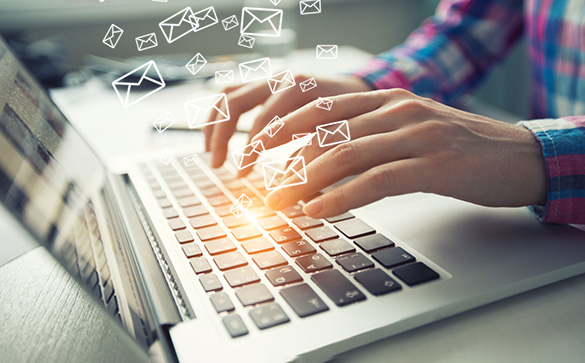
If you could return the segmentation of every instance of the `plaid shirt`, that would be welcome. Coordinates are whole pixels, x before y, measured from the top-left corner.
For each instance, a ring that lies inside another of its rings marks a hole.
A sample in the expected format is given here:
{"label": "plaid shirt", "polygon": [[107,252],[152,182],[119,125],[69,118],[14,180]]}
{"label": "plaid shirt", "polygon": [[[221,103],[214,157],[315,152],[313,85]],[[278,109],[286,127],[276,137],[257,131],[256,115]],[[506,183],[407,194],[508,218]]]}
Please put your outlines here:
{"label": "plaid shirt", "polygon": [[470,92],[496,63],[502,59],[523,34],[527,37],[530,54],[533,88],[531,96],[531,116],[535,120],[519,122],[531,131],[542,145],[548,176],[548,203],[530,207],[541,221],[556,223],[585,223],[585,20],[585,2],[581,0],[442,0],[434,17],[428,19],[399,46],[372,59],[365,68],[355,73],[375,88],[382,89],[400,87],[447,104]]}

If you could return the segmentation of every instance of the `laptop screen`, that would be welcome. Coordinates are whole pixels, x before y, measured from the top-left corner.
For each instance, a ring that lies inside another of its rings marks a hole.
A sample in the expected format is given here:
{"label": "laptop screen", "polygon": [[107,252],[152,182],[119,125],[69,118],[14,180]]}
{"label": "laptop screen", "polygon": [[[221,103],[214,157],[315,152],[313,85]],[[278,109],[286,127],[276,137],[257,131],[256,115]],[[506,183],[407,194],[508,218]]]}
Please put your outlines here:
{"label": "laptop screen", "polygon": [[101,162],[51,101],[44,91],[18,61],[0,37],[0,199],[36,236],[55,252],[56,242],[68,234],[79,219],[79,215],[88,204],[89,196],[100,190],[104,179],[104,169]]}

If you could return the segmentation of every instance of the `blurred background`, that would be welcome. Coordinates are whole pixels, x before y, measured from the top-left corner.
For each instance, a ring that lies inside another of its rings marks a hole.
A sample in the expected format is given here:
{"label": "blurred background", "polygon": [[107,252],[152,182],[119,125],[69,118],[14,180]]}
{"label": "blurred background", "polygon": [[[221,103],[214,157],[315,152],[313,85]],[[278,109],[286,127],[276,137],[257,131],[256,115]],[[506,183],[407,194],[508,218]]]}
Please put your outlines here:
{"label": "blurred background", "polygon": [[[11,42],[12,46],[28,64],[47,87],[63,86],[64,75],[81,69],[90,63],[89,54],[109,59],[122,59],[138,56],[186,54],[200,52],[209,56],[244,53],[249,50],[237,45],[238,32],[227,32],[220,26],[211,27],[206,32],[182,38],[171,44],[166,42],[158,27],[159,22],[189,5],[195,10],[213,5],[220,20],[234,14],[239,18],[242,6],[274,7],[269,0],[222,0],[204,1],[170,0],[166,2],[145,0],[21,0],[5,0],[0,3],[0,33]],[[328,44],[350,45],[374,54],[382,52],[398,44],[427,17],[433,14],[438,0],[322,0],[323,12],[317,16],[299,16],[297,0],[282,0],[277,7],[285,9],[284,28],[288,29],[284,46],[298,49],[314,48],[316,34]],[[530,81],[525,44],[520,44],[504,62],[498,66],[475,94],[478,99],[522,117],[527,117],[527,104]],[[160,45],[152,50],[138,53],[134,42],[134,37],[155,31]],[[102,45],[102,40],[112,22],[125,30],[125,35],[115,49]],[[295,8],[287,12],[286,8]]]}

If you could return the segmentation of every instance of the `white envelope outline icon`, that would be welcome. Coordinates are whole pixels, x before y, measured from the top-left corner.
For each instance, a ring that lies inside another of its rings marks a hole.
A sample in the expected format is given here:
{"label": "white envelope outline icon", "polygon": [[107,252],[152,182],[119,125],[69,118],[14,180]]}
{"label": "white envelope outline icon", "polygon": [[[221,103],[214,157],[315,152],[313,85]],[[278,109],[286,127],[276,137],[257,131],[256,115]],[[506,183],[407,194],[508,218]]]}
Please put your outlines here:
{"label": "white envelope outline icon", "polygon": [[[155,62],[152,60],[138,67],[112,82],[113,87],[124,107],[129,107],[133,105],[156,92],[165,87],[165,83],[157,67]],[[137,90],[132,93],[132,89],[144,87],[145,86],[157,86],[145,94]],[[138,81],[127,81],[126,78],[138,75],[141,77]],[[156,73],[156,77],[151,77],[147,74],[152,70]]]}
{"label": "white envelope outline icon", "polygon": [[317,45],[316,48],[316,58],[319,59],[323,60],[328,59],[337,59],[338,53],[338,46],[336,45]]}
{"label": "white envelope outline icon", "polygon": [[[306,169],[305,164],[304,157],[300,156],[271,162],[262,163],[265,186],[267,190],[273,190],[307,183]],[[282,180],[286,174],[292,175],[286,181]],[[283,170],[281,168],[282,165],[288,163],[288,167]]]}
{"label": "white envelope outline icon", "polygon": [[217,15],[213,6],[204,9],[197,12],[193,13],[190,18],[193,25],[193,31],[196,32],[205,29],[218,23],[219,21]]}
{"label": "white envelope outline icon", "polygon": [[246,48],[253,48],[254,42],[255,44],[255,39],[254,37],[241,34],[238,43],[238,45]]}
{"label": "white envelope outline icon", "polygon": [[266,133],[271,137],[272,137],[284,126],[284,122],[281,120],[279,116],[275,116],[266,127]]}
{"label": "white envelope outline icon", "polygon": [[[226,93],[203,97],[185,102],[185,106],[189,128],[195,128],[203,126],[222,122],[229,121],[230,117]],[[205,123],[205,116],[206,118],[213,109],[217,112],[217,120]]]}
{"label": "white envelope outline icon", "polygon": [[161,133],[163,132],[177,121],[175,119],[171,112],[166,112],[161,116],[154,121],[153,124],[156,130],[160,133]]}
{"label": "white envelope outline icon", "polygon": [[234,15],[222,20],[222,24],[225,30],[226,31],[230,30],[238,26],[240,24],[239,23],[236,16]]}
{"label": "white envelope outline icon", "polygon": [[317,103],[316,102],[316,107],[321,109],[329,111],[332,109],[333,101],[332,99],[328,98],[323,98],[319,97]]}
{"label": "white envelope outline icon", "polygon": [[230,208],[230,212],[237,217],[241,217],[246,210],[252,205],[252,200],[245,194],[241,194],[236,201]]}
{"label": "white envelope outline icon", "polygon": [[[292,135],[292,139],[293,141],[307,136],[312,134],[310,133],[301,133],[299,134],[294,134]],[[312,145],[312,138],[313,137],[309,138],[305,145],[307,146]]]}
{"label": "white envelope outline icon", "polygon": [[280,36],[281,32],[283,16],[283,10],[279,9],[257,8],[246,7],[242,8],[241,26],[240,34],[269,37],[276,37]]}
{"label": "white envelope outline icon", "polygon": [[234,81],[234,74],[233,70],[224,70],[222,71],[216,71],[215,74],[215,82],[218,83],[230,83]]}
{"label": "white envelope outline icon", "polygon": [[164,36],[169,43],[171,43],[179,39],[192,32],[195,25],[190,17],[193,15],[192,9],[189,6],[159,23],[159,26]]}
{"label": "white envelope outline icon", "polygon": [[185,167],[196,165],[199,163],[199,158],[197,154],[192,154],[194,155],[190,155],[183,157],[183,162]]}
{"label": "white envelope outline icon", "polygon": [[273,5],[277,6],[281,1],[282,0],[270,0]]}
{"label": "white envelope outline icon", "polygon": [[[232,156],[235,164],[238,169],[241,170],[257,163],[267,158],[267,156],[264,152],[265,150],[262,142],[263,141],[259,140],[254,142],[232,152]],[[252,160],[253,155],[257,157],[256,160]]]}
{"label": "white envelope outline icon", "polygon": [[166,147],[161,155],[160,154],[159,161],[166,165],[169,165],[174,155],[174,151],[171,149],[167,147],[167,149]]}
{"label": "white envelope outline icon", "polygon": [[321,13],[321,0],[305,0],[299,2],[300,8],[300,14],[303,15],[317,14]]}
{"label": "white envelope outline icon", "polygon": [[344,119],[343,121],[339,121],[321,125],[316,128],[319,146],[323,147],[330,146],[347,142],[351,140],[350,135],[348,121]]}
{"label": "white envelope outline icon", "polygon": [[291,70],[288,70],[278,73],[267,79],[268,84],[272,93],[275,94],[283,91],[287,89],[295,86],[295,82],[294,77]]}
{"label": "white envelope outline icon", "polygon": [[315,78],[311,78],[299,83],[299,87],[300,86],[302,92],[306,92],[317,87],[317,84]]}
{"label": "white envelope outline icon", "polygon": [[192,75],[196,75],[207,63],[207,60],[200,54],[202,53],[197,53],[186,65],[186,67]]}
{"label": "white envelope outline icon", "polygon": [[271,77],[272,73],[270,58],[265,57],[267,58],[263,58],[242,63],[239,64],[240,75],[242,82],[249,82],[270,77]]}
{"label": "white envelope outline icon", "polygon": [[140,51],[141,51],[153,48],[157,46],[158,46],[157,38],[155,33],[150,33],[137,37],[136,40],[136,44],[139,52]]}
{"label": "white envelope outline icon", "polygon": [[108,31],[103,39],[103,43],[108,46],[112,48],[112,49],[115,48],[121,37],[124,31],[119,27],[114,24],[111,24],[110,29],[109,27]]}

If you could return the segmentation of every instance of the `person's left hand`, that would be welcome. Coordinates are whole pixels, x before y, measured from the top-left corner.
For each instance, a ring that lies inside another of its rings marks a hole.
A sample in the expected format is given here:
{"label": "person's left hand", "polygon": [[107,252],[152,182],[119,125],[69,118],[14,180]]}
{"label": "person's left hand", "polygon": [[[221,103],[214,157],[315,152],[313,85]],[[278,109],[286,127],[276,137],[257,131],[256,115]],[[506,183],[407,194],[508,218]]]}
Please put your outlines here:
{"label": "person's left hand", "polygon": [[522,126],[505,123],[449,107],[429,99],[419,97],[405,90],[389,90],[349,94],[333,97],[333,107],[329,112],[316,107],[316,102],[312,102],[283,118],[284,126],[272,139],[262,130],[252,141],[262,140],[266,150],[291,141],[291,134],[314,132],[317,126],[340,120],[349,120],[351,141],[330,147],[320,147],[315,137],[311,146],[305,146],[298,152],[306,161],[307,184],[273,190],[264,201],[269,208],[280,210],[350,175],[359,175],[350,181],[314,199],[304,207],[304,213],[315,218],[330,217],[373,202],[384,197],[415,192],[435,193],[487,206],[521,206],[544,203],[546,199],[546,172],[541,147],[531,132]]}

